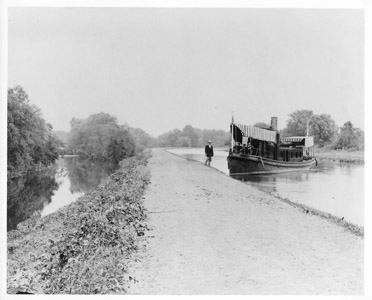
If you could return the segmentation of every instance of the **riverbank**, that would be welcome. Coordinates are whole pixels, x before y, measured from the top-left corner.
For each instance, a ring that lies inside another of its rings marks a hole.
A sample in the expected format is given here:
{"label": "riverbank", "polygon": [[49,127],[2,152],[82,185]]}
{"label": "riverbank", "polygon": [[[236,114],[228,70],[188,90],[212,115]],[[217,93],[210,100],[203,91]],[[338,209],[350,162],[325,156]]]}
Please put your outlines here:
{"label": "riverbank", "polygon": [[145,222],[146,216],[142,203],[142,196],[149,182],[149,175],[146,166],[149,155],[144,154],[123,161],[118,171],[102,182],[97,188],[86,194],[75,202],[43,218],[34,217],[18,225],[17,230],[10,231],[7,235],[8,258],[7,263],[7,293],[12,294],[19,292],[43,294],[92,294],[125,293],[129,280],[127,272],[127,265],[128,261],[137,249],[139,240],[143,237],[146,226]]}
{"label": "riverbank", "polygon": [[318,148],[318,147],[314,150],[315,154],[315,157],[319,159],[325,159],[333,161],[337,161],[345,163],[347,163],[364,164],[364,151],[358,151],[336,150],[332,150],[325,148]]}
{"label": "riverbank", "polygon": [[153,149],[153,155],[149,163],[152,183],[144,196],[144,206],[148,211],[148,225],[150,229],[139,253],[135,255],[137,262],[133,261],[129,269],[132,278],[128,293],[133,294],[238,294],[261,295],[295,294],[308,295],[362,295],[364,288],[364,277],[363,238],[319,216],[308,213],[301,208],[293,206],[223,174],[198,162],[184,159],[158,149]]}

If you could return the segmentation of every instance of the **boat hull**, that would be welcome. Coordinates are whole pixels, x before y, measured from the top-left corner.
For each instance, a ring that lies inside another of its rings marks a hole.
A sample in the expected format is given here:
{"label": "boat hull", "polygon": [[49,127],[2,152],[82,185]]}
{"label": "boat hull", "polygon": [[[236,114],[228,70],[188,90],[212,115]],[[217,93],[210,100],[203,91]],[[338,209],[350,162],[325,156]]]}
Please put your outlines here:
{"label": "boat hull", "polygon": [[316,160],[317,159],[313,158],[299,162],[292,162],[278,161],[257,156],[251,155],[241,155],[232,153],[227,157],[228,163],[229,172],[231,176],[248,175],[253,175],[270,174],[290,172],[305,170],[308,170],[316,166]]}

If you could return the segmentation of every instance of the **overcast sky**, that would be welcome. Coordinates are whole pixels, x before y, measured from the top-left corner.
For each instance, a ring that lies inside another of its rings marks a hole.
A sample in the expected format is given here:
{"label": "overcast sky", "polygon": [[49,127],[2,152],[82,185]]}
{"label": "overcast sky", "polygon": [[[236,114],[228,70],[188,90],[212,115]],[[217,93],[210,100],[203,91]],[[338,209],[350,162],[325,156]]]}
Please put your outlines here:
{"label": "overcast sky", "polygon": [[316,114],[329,113],[339,126],[350,120],[356,127],[364,129],[364,22],[362,10],[340,9],[166,8],[36,8],[9,8],[8,15],[8,86],[21,85],[29,95],[30,101],[42,110],[44,118],[53,125],[55,130],[70,130],[69,122],[73,117],[85,118],[94,113],[105,112],[116,116],[121,124],[125,122],[130,126],[138,127],[155,136],[175,128],[181,129],[188,124],[201,129],[229,129],[232,111],[236,122],[251,124],[261,121],[269,123],[271,115],[279,117],[279,128],[285,127],[289,114],[299,109],[311,109]]}

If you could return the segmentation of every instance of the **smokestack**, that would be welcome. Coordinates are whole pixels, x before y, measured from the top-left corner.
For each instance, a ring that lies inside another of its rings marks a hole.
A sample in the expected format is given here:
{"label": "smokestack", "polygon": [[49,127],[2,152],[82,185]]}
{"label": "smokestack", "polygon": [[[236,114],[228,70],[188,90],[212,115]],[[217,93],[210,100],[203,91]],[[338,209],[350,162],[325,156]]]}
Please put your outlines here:
{"label": "smokestack", "polygon": [[278,122],[277,117],[271,117],[271,129],[273,130],[277,130],[277,120]]}

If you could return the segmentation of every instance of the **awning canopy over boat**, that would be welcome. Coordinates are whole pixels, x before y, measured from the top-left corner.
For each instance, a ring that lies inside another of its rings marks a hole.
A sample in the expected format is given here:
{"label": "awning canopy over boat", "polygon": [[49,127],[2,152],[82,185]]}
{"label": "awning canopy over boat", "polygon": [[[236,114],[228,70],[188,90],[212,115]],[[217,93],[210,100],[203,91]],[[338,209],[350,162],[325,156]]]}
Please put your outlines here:
{"label": "awning canopy over boat", "polygon": [[270,142],[276,143],[276,131],[273,131],[253,126],[240,124],[234,124],[236,123],[232,124],[232,130],[233,136],[235,140],[241,142],[243,136],[265,141]]}
{"label": "awning canopy over boat", "polygon": [[284,142],[299,142],[306,147],[310,147],[314,146],[313,137],[311,136],[305,136],[307,137],[300,136],[297,136],[293,137],[288,137],[282,138],[280,139]]}

